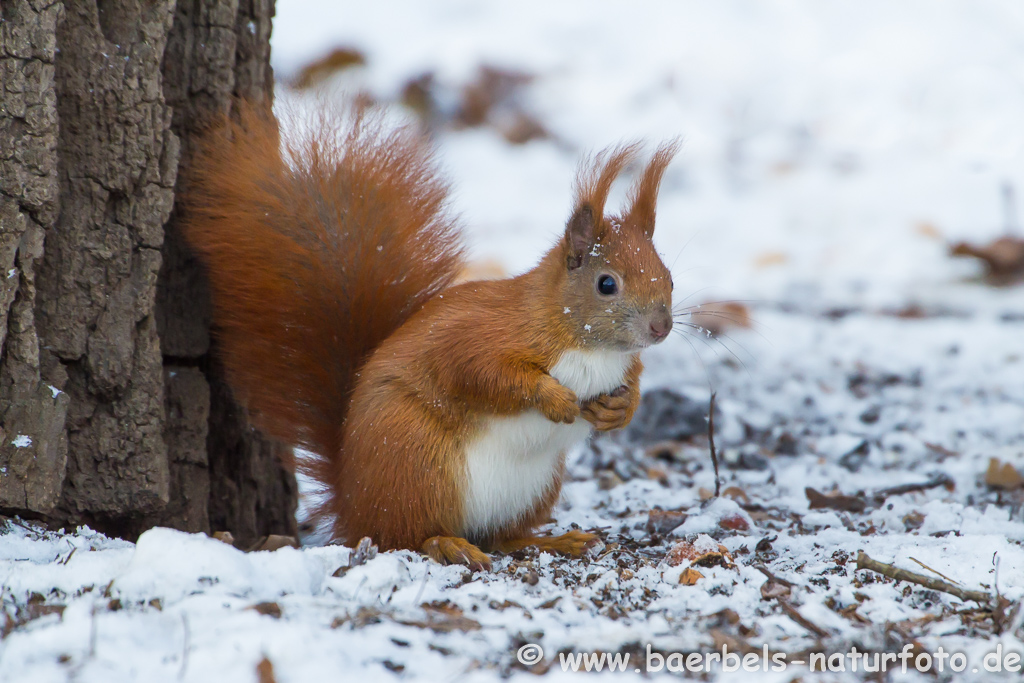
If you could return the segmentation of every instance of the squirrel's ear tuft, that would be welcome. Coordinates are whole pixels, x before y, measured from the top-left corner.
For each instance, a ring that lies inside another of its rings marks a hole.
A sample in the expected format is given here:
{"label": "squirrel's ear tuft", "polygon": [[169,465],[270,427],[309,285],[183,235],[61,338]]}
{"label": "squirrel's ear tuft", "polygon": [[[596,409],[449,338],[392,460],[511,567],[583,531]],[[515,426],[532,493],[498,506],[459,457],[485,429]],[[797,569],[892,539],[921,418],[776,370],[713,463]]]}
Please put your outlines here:
{"label": "squirrel's ear tuft", "polygon": [[641,147],[640,143],[630,143],[606,149],[595,156],[589,157],[582,162],[577,174],[574,197],[574,208],[566,229],[567,262],[571,270],[581,266],[585,256],[600,237],[600,229],[603,223],[604,207],[612,184],[627,164],[635,159]]}
{"label": "squirrel's ear tuft", "polygon": [[595,242],[598,221],[591,206],[587,203],[577,207],[567,224],[565,237],[566,247],[566,262],[569,270],[574,270],[582,265],[584,257],[592,248]]}
{"label": "squirrel's ear tuft", "polygon": [[659,189],[666,168],[678,151],[681,143],[677,137],[660,145],[645,169],[630,191],[625,216],[628,222],[639,227],[648,239],[652,238],[655,227],[656,206]]}

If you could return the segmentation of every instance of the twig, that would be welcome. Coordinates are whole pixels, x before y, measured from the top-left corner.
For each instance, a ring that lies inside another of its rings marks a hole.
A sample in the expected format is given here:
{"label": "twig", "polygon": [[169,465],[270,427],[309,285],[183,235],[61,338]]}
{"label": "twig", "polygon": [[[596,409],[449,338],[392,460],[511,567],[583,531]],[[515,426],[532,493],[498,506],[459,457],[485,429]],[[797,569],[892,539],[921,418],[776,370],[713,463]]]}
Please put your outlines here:
{"label": "twig", "polygon": [[70,560],[73,556],[77,550],[77,546],[74,546],[69,554],[64,559],[59,561],[61,565],[67,565]]}
{"label": "twig", "polygon": [[904,581],[923,586],[930,589],[950,594],[964,601],[971,600],[983,604],[988,604],[992,598],[987,592],[966,590],[945,581],[902,569],[895,566],[872,559],[863,552],[859,552],[857,559],[857,569],[868,569],[899,581]]}
{"label": "twig", "polygon": [[795,587],[795,584],[785,579],[779,577],[772,573],[766,566],[760,564],[753,567],[763,574],[770,580],[780,584],[791,588]]}
{"label": "twig", "polygon": [[708,429],[708,433],[710,452],[714,470],[715,480],[715,490],[714,495],[716,498],[720,496],[720,486],[719,467],[717,453],[714,441],[714,414],[716,393],[712,392],[710,396],[709,406]]}
{"label": "twig", "polygon": [[925,482],[908,484],[882,489],[874,493],[872,497],[879,503],[884,502],[885,499],[890,496],[922,491],[952,484],[953,480],[947,474],[941,474]]}
{"label": "twig", "polygon": [[956,581],[934,569],[913,557],[908,558],[913,561],[922,567],[944,579],[952,584],[961,585],[960,582]]}
{"label": "twig", "polygon": [[794,621],[812,633],[820,638],[828,638],[831,634],[826,630],[816,625],[801,614],[786,598],[779,596],[776,600],[789,617]]}

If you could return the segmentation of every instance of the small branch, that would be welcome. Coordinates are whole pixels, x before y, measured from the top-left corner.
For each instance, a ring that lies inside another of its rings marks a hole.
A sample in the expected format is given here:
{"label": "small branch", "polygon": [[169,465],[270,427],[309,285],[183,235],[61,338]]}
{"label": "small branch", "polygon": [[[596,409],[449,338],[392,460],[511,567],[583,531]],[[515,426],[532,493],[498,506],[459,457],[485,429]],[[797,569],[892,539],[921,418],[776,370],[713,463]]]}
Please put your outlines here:
{"label": "small branch", "polygon": [[806,618],[785,598],[780,596],[776,599],[780,606],[792,620],[800,625],[818,637],[824,639],[830,637],[830,632],[815,624]]}
{"label": "small branch", "polygon": [[904,581],[952,595],[964,601],[970,600],[983,604],[988,604],[991,600],[991,596],[987,592],[966,590],[948,582],[923,575],[872,559],[861,551],[857,558],[857,569],[867,569],[894,579],[898,581]]}
{"label": "small branch", "polygon": [[715,490],[714,495],[716,498],[720,496],[720,486],[719,467],[717,453],[714,441],[714,414],[716,393],[712,392],[710,396],[709,406],[708,429],[708,433],[710,452],[714,470],[715,480]]}
{"label": "small branch", "polygon": [[953,485],[953,481],[947,474],[941,474],[925,482],[901,485],[879,490],[872,495],[873,499],[878,503],[882,503],[888,496],[901,495],[913,492],[917,492],[939,487]]}
{"label": "small branch", "polygon": [[753,567],[766,576],[769,580],[791,588],[795,587],[795,584],[787,580],[777,576],[768,569],[765,565],[760,564]]}
{"label": "small branch", "polygon": [[936,570],[913,557],[909,557],[910,560],[913,561],[923,568],[935,574],[945,580],[949,582],[958,586],[962,584],[941,573]]}

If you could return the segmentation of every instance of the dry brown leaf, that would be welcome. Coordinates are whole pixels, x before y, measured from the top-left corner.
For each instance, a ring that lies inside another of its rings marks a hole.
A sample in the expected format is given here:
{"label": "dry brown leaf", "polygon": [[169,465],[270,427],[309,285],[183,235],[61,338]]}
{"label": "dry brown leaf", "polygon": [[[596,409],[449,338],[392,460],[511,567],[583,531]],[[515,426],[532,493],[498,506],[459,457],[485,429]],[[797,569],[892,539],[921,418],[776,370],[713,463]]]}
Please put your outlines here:
{"label": "dry brown leaf", "polygon": [[1009,463],[1003,463],[996,458],[990,458],[988,467],[985,476],[985,483],[989,486],[1009,490],[1018,488],[1024,485],[1024,476],[1014,467]]}
{"label": "dry brown leaf", "polygon": [[492,109],[513,99],[520,88],[532,80],[532,76],[519,72],[487,66],[482,66],[479,70],[476,80],[466,85],[462,93],[462,102],[457,116],[461,124],[468,127],[482,126],[491,117]]}
{"label": "dry brown leaf", "polygon": [[249,550],[249,552],[266,551],[274,551],[284,547],[300,548],[300,545],[297,538],[293,536],[287,536],[275,534],[271,534],[259,540]]}
{"label": "dry brown leaf", "polygon": [[406,82],[402,89],[400,99],[401,103],[415,112],[421,121],[428,130],[437,115],[437,104],[434,95],[435,73],[428,71]]}
{"label": "dry brown leaf", "polygon": [[750,529],[750,525],[746,518],[742,515],[737,513],[725,516],[719,521],[718,526],[721,528],[732,531],[747,531]]}
{"label": "dry brown leaf", "polygon": [[333,50],[325,56],[303,67],[293,81],[291,86],[297,89],[306,89],[317,85],[339,71],[355,66],[360,66],[366,63],[365,56],[359,51],[353,48],[341,47]]}
{"label": "dry brown leaf", "polygon": [[213,538],[229,545],[234,545],[235,540],[231,532],[227,531],[220,531],[213,533]]}
{"label": "dry brown leaf", "polygon": [[709,332],[713,335],[718,335],[730,328],[751,328],[751,322],[749,310],[744,304],[737,302],[713,302],[703,304],[689,312],[684,321]]}
{"label": "dry brown leaf", "polygon": [[729,486],[721,491],[721,495],[732,499],[738,502],[749,503],[750,501],[749,497],[744,490],[737,486]]}
{"label": "dry brown leaf", "polygon": [[810,503],[810,509],[829,509],[852,512],[862,512],[866,509],[867,505],[866,501],[860,498],[836,493],[827,495],[820,492],[810,487],[805,487],[805,494]]}
{"label": "dry brown leaf", "polygon": [[705,567],[720,566],[731,568],[735,566],[731,555],[724,545],[716,543],[717,547],[703,544],[698,540],[697,544],[686,541],[681,541],[673,545],[669,550],[666,556],[666,563],[670,566],[678,566],[683,564],[696,565]]}
{"label": "dry brown leaf", "polygon": [[905,528],[908,532],[919,529],[923,526],[925,519],[925,515],[916,510],[909,513],[902,518]]}
{"label": "dry brown leaf", "polygon": [[680,541],[672,546],[669,550],[666,556],[666,563],[670,566],[677,566],[684,563],[691,563],[698,557],[703,554],[695,548],[693,544],[687,541]]}
{"label": "dry brown leaf", "polygon": [[253,610],[262,615],[269,616],[278,620],[282,615],[282,611],[280,605],[275,602],[262,602],[249,607]]}
{"label": "dry brown leaf", "polygon": [[646,475],[648,479],[657,481],[661,484],[667,486],[669,482],[668,477],[668,471],[664,468],[657,466],[650,466],[646,468]]}
{"label": "dry brown leaf", "polygon": [[649,512],[646,528],[648,533],[662,535],[667,534],[679,526],[685,521],[687,517],[686,513],[676,510],[666,510],[654,509]]}
{"label": "dry brown leaf", "polygon": [[704,575],[691,567],[687,567],[680,575],[679,580],[679,584],[689,586],[695,585],[700,579],[704,578]]}
{"label": "dry brown leaf", "polygon": [[258,664],[256,668],[258,683],[276,683],[276,679],[272,663],[265,655]]}
{"label": "dry brown leaf", "polygon": [[977,246],[962,242],[953,245],[950,249],[951,256],[967,256],[977,258],[983,261],[986,266],[986,279],[990,284],[999,285],[1007,285],[1024,279],[1024,239],[1013,236],[1003,236],[986,245]]}

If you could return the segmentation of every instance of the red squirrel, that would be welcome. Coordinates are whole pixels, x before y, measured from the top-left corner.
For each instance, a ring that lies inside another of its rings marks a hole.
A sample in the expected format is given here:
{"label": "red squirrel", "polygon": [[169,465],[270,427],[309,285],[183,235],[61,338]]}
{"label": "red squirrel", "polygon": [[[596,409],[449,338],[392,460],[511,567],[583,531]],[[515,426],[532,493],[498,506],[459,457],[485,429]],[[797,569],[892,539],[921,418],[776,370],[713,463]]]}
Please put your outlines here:
{"label": "red squirrel", "polygon": [[250,105],[199,142],[186,196],[185,237],[206,269],[212,294],[216,348],[229,383],[259,429],[282,442],[317,454],[296,464],[323,487],[324,502],[319,514],[332,516],[334,537],[352,543],[368,535],[383,549],[418,549],[440,562],[490,568],[489,551],[509,552],[529,546],[578,558],[597,543],[595,535],[576,530],[553,538],[534,535],[560,496],[566,451],[596,430],[615,430],[628,424],[639,402],[640,351],[665,339],[672,328],[672,278],[652,243],[658,187],[678,143],[662,144],[637,177],[620,215],[605,215],[605,202],[615,178],[640,155],[639,143],[611,148],[581,165],[565,233],[535,268],[513,278],[452,284],[464,266],[460,231],[428,145],[409,129],[388,127],[366,110],[341,115],[325,113],[282,144],[276,119],[263,108]]}

